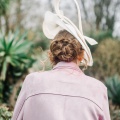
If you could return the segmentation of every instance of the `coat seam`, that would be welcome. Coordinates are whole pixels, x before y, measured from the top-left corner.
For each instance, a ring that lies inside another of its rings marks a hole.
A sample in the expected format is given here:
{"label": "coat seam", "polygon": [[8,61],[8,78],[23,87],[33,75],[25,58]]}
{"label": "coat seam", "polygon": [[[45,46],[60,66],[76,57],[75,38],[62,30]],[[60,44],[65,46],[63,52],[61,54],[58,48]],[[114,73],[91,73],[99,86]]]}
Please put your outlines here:
{"label": "coat seam", "polygon": [[103,109],[96,103],[92,100],[85,97],[80,96],[76,96],[66,95],[61,94],[49,93],[38,93],[31,95],[26,98],[25,100],[27,100],[32,97],[40,94],[47,94],[58,95],[71,97],[76,97],[83,98],[90,101],[96,105],[103,111]]}

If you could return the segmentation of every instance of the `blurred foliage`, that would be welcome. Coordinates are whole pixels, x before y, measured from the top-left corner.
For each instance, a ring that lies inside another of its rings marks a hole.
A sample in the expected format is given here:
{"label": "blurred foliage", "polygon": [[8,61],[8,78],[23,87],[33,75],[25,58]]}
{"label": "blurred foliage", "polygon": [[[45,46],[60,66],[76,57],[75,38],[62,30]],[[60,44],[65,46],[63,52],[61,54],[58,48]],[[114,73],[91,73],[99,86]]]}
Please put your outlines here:
{"label": "blurred foliage", "polygon": [[98,46],[93,54],[94,62],[93,66],[91,68],[90,66],[87,72],[88,74],[97,78],[100,80],[104,81],[106,77],[115,75],[116,74],[120,75],[120,61],[119,63],[120,55],[120,41],[112,39],[107,39],[103,41],[98,45]]}
{"label": "blurred foliage", "polygon": [[36,60],[36,61],[30,70],[31,72],[38,71],[50,70],[52,67],[50,60],[48,56],[48,51],[46,50],[43,51],[41,47],[36,49],[36,54],[35,52],[34,56]]}
{"label": "blurred foliage", "polygon": [[111,114],[111,120],[120,120],[120,110],[114,110]]}
{"label": "blurred foliage", "polygon": [[112,31],[111,30],[103,31],[105,30],[102,31],[92,32],[88,35],[92,38],[93,38],[98,41],[98,43],[102,41],[103,40],[107,39],[108,38],[113,38],[112,35]]}
{"label": "blurred foliage", "polygon": [[5,13],[8,8],[8,7],[10,0],[0,0],[0,15],[4,15]]}
{"label": "blurred foliage", "polygon": [[98,43],[97,45],[93,46],[92,46],[88,44],[90,48],[91,52],[94,52],[98,46],[102,41],[106,39],[111,39],[109,38],[113,39],[112,35],[112,31],[110,30],[106,31],[102,30],[104,31],[98,31],[94,32],[92,31],[89,35],[90,37],[95,39]]}
{"label": "blurred foliage", "polygon": [[31,31],[29,34],[30,34],[30,38],[33,38],[31,39],[35,41],[33,48],[34,46],[34,51],[33,56],[36,60],[36,61],[30,70],[31,72],[38,71],[42,71],[51,69],[51,65],[47,52],[48,48],[49,50],[50,42],[51,40],[47,39],[49,38],[46,38],[42,30],[38,31],[36,31],[35,34]]}
{"label": "blurred foliage", "polygon": [[10,94],[13,88],[13,86],[19,78],[26,74],[26,73],[28,70],[28,68],[32,67],[32,65],[35,61],[36,60],[32,58],[32,53],[33,43],[31,41],[27,40],[27,33],[25,32],[24,34],[20,34],[18,30],[14,33],[9,32],[8,36],[7,36],[0,34],[0,73],[1,75],[0,80],[2,80],[3,88],[2,95],[3,93],[4,102],[7,101],[8,101],[9,94]]}
{"label": "blurred foliage", "polygon": [[5,106],[0,106],[0,120],[11,120],[13,112],[12,111],[8,111],[10,110]]}
{"label": "blurred foliage", "polygon": [[[4,28],[5,34],[8,34],[9,28],[9,10],[8,9],[11,1],[9,0],[0,0],[0,31],[2,31],[2,22],[4,17]],[[2,17],[1,18],[1,16],[2,16]]]}
{"label": "blurred foliage", "polygon": [[[118,20],[116,19],[117,13],[116,15],[117,11],[117,7],[119,10],[120,2],[119,0],[113,1],[115,0],[95,0],[94,3],[94,11],[96,18],[96,29],[99,30],[100,30],[101,26],[104,31],[104,29],[109,30],[111,30],[113,33],[115,22]],[[104,18],[104,22],[103,24],[103,20]],[[111,10],[110,8],[111,6]],[[111,11],[112,9],[112,13]]]}
{"label": "blurred foliage", "polygon": [[108,96],[109,100],[113,101],[112,102],[115,106],[119,106],[120,108],[120,77],[116,75],[115,76],[107,78],[105,82],[105,84],[107,88],[108,92]]}
{"label": "blurred foliage", "polygon": [[[7,72],[9,75],[9,71],[11,75],[18,77],[22,75],[25,71],[27,68],[31,67],[31,66],[34,61],[34,59],[30,57],[29,53],[31,52],[32,44],[33,43],[27,40],[25,40],[26,34],[26,33],[20,36],[19,37],[19,33],[18,31],[14,33],[15,34],[9,33],[10,34],[6,37],[1,35],[0,38],[0,66],[1,78],[0,78],[1,80],[5,80],[6,78]],[[8,70],[10,69],[11,71]]]}
{"label": "blurred foliage", "polygon": [[41,47],[43,49],[41,50],[45,50],[48,49],[50,44],[50,40],[48,40],[48,37],[47,39],[42,31],[41,30],[38,34],[40,40],[39,41],[35,41],[37,42],[33,45],[35,45],[34,49],[35,48]]}
{"label": "blurred foliage", "polygon": [[4,88],[2,81],[0,81],[0,103],[2,103],[3,95],[3,86]]}

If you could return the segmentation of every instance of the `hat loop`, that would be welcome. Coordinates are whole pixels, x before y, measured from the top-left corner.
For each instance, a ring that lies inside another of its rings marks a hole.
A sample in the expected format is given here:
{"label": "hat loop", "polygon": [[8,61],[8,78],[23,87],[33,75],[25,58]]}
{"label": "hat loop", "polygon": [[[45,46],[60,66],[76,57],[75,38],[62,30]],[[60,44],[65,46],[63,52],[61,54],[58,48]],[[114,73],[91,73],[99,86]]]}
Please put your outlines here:
{"label": "hat loop", "polygon": [[[54,0],[55,2],[54,6],[55,8],[55,12],[56,12],[58,16],[66,18],[67,17],[63,16],[63,12],[62,11],[61,12],[59,8],[60,4],[60,0]],[[79,29],[83,35],[82,25],[81,16],[81,15],[79,6],[77,1],[75,0],[74,1],[75,3],[77,8],[78,14],[78,19],[79,25]]]}

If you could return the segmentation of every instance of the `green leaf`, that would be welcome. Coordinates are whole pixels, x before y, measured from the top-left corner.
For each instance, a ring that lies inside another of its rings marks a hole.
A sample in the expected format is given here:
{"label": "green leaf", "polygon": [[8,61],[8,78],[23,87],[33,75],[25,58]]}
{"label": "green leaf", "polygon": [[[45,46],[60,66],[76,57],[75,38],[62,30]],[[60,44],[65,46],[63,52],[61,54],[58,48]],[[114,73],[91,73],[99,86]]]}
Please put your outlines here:
{"label": "green leaf", "polygon": [[5,58],[5,62],[4,60],[1,73],[1,79],[4,80],[5,80],[6,76],[7,68],[7,62]]}
{"label": "green leaf", "polygon": [[112,102],[116,105],[120,105],[120,78],[119,77],[115,75],[115,76],[108,78],[107,79],[105,82],[106,87],[107,85],[108,95],[109,99],[113,101]]}

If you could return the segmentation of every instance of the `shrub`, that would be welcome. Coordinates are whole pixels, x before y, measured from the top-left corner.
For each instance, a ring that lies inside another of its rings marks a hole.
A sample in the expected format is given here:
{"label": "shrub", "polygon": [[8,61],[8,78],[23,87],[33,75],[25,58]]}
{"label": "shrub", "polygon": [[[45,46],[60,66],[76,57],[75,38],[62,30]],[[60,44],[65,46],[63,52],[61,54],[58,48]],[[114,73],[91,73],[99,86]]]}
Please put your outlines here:
{"label": "shrub", "polygon": [[107,39],[103,41],[99,44],[98,44],[97,48],[93,54],[94,61],[93,66],[88,69],[89,72],[87,73],[90,74],[92,76],[93,76],[103,81],[105,80],[105,78],[109,76],[109,77],[115,75],[115,74],[119,74],[120,76],[120,61],[119,63],[120,55],[120,41],[112,39]]}
{"label": "shrub", "polygon": [[111,120],[120,120],[120,110],[114,110],[111,115]]}
{"label": "shrub", "polygon": [[11,120],[11,119],[13,112],[12,111],[8,111],[10,110],[5,106],[0,106],[0,120]]}

